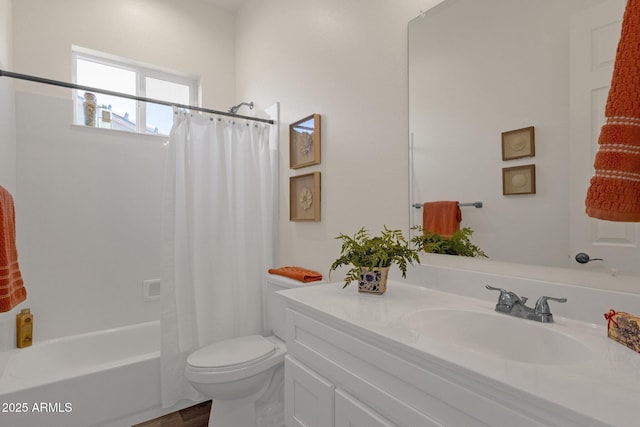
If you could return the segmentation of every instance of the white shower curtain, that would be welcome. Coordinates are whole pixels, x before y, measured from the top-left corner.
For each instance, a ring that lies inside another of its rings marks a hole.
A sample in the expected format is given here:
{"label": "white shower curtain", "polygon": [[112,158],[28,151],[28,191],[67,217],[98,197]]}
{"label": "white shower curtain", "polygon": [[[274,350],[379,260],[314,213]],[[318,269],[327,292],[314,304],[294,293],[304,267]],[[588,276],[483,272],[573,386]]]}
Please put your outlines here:
{"label": "white shower curtain", "polygon": [[163,407],[168,407],[185,398],[197,400],[202,397],[185,379],[184,372],[187,356],[200,347],[223,339],[248,334],[263,333],[262,286],[264,275],[273,264],[276,225],[277,173],[277,146],[270,141],[271,125],[186,113],[176,111],[168,147],[163,208],[163,263],[161,279],[161,386]]}

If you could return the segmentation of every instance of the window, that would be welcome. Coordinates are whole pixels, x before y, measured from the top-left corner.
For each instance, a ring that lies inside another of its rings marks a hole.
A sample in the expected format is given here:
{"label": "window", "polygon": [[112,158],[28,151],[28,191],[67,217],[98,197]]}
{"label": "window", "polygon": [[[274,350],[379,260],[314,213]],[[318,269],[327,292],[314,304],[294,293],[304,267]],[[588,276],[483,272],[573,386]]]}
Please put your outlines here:
{"label": "window", "polygon": [[[73,47],[74,81],[80,85],[147,98],[188,105],[198,105],[198,79],[194,77],[159,69],[133,61],[81,48]],[[75,96],[74,120],[75,124],[149,134],[168,135],[173,122],[173,112],[170,106],[143,102],[120,97],[77,90]]]}

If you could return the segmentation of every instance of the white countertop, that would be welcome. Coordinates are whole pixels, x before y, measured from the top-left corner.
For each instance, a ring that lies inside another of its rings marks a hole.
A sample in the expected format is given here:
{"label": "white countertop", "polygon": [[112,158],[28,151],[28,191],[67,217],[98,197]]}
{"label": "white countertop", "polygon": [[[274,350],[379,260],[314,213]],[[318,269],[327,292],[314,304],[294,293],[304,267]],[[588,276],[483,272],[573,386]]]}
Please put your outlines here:
{"label": "white countertop", "polygon": [[537,364],[501,359],[482,352],[477,352],[451,341],[422,337],[418,326],[407,325],[405,318],[410,314],[425,309],[451,309],[473,311],[511,317],[494,311],[495,303],[411,285],[390,281],[386,293],[382,296],[358,293],[356,283],[342,290],[342,283],[335,283],[279,292],[292,304],[302,306],[321,316],[328,316],[334,320],[371,333],[393,344],[395,348],[413,355],[421,354],[426,358],[436,358],[441,363],[456,368],[463,368],[471,374],[493,382],[503,388],[512,389],[539,401],[551,403],[589,417],[606,425],[619,426],[640,425],[640,355],[607,337],[606,320],[596,325],[555,316],[555,322],[546,324],[524,319],[514,319],[525,323],[523,334],[530,326],[548,328],[571,337],[588,347],[588,353],[579,363],[551,364]]}

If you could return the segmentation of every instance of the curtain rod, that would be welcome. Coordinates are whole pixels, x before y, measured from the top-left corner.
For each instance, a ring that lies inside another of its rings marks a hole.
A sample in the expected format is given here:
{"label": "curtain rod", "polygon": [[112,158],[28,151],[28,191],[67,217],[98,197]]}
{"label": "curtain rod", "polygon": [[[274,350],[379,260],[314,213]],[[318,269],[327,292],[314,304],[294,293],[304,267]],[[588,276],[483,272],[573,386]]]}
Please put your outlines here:
{"label": "curtain rod", "polygon": [[73,89],[81,90],[89,92],[93,92],[145,102],[203,112],[260,122],[274,124],[273,120],[234,114],[227,112],[210,109],[165,101],[126,94],[107,90],[60,81],[43,78],[29,75],[11,72],[0,69],[0,77],[6,77],[29,81]]}

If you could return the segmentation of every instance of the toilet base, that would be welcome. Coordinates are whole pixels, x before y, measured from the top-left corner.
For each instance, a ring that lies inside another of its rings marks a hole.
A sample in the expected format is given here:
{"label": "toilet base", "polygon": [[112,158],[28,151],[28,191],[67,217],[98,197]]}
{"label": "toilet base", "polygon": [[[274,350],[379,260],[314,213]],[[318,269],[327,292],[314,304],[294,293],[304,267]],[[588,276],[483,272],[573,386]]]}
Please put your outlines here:
{"label": "toilet base", "polygon": [[210,413],[208,427],[219,427],[256,426],[255,406],[256,396],[253,395],[242,399],[228,400],[223,400],[213,399]]}
{"label": "toilet base", "polygon": [[271,370],[271,377],[260,391],[244,398],[227,400],[213,398],[208,426],[223,427],[236,427],[240,426],[255,427],[271,426],[284,427],[284,367],[282,363]]}

